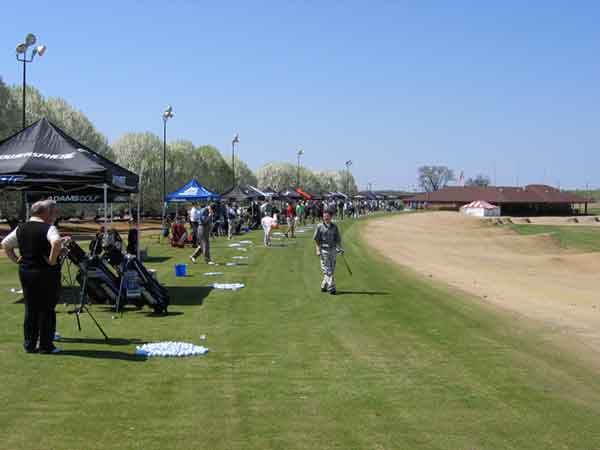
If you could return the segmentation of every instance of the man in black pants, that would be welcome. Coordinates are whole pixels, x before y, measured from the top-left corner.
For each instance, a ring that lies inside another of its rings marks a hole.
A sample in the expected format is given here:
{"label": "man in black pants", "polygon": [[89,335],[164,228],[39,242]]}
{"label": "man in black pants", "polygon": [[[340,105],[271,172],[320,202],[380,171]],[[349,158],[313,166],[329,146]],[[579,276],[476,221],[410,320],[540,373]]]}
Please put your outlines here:
{"label": "man in black pants", "polygon": [[[58,216],[58,209],[56,203],[51,200],[43,200],[33,204],[31,208],[31,217],[28,222],[21,224],[2,241],[2,246],[10,259],[19,265],[19,275],[23,290],[25,303],[24,336],[24,348],[27,353],[57,353],[61,351],[53,345],[56,323],[55,307],[60,297],[61,281],[61,268],[58,262],[63,242],[56,228],[53,224]],[[20,257],[15,254],[15,248],[19,248]],[[39,338],[39,347],[36,346]]]}

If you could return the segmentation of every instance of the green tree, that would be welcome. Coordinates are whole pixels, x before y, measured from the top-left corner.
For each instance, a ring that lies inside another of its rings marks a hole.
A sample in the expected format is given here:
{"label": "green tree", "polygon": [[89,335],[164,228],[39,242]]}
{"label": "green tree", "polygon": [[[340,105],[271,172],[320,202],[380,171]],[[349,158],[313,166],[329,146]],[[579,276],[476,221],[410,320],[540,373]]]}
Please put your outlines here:
{"label": "green tree", "polygon": [[[258,182],[256,175],[252,171],[245,162],[235,155],[235,180],[237,185],[244,186],[250,185],[257,186]],[[231,168],[231,159],[224,159]]]}
{"label": "green tree", "polygon": [[15,102],[10,89],[0,78],[0,141],[19,131],[20,127],[21,110],[17,102]]}
{"label": "green tree", "polygon": [[143,173],[141,182],[142,200],[145,211],[159,214],[162,207],[162,164],[163,144],[161,139],[157,135],[147,132],[145,133],[130,133],[126,134],[117,140],[113,145],[117,163],[137,174]]}
{"label": "green tree", "polygon": [[265,165],[258,169],[256,174],[259,187],[263,189],[269,187],[277,191],[280,191],[296,184],[297,170],[295,165],[285,162],[274,162]]}
{"label": "green tree", "polygon": [[[75,109],[63,99],[59,97],[54,97],[44,98],[38,90],[32,86],[27,86],[26,93],[26,121],[28,125],[44,117],[62,129],[68,134],[78,141],[95,151],[110,159],[114,157],[112,150],[108,144],[107,138],[95,129],[91,122],[84,113]],[[21,104],[22,86],[15,86],[10,89],[13,103]]]}

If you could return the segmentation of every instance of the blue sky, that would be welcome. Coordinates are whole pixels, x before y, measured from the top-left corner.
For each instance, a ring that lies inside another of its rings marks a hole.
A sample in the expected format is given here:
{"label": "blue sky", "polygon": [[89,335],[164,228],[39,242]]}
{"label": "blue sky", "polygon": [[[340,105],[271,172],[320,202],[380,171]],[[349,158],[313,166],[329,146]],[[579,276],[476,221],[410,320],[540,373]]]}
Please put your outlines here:
{"label": "blue sky", "polygon": [[305,148],[304,164],[312,168],[339,169],[348,158],[354,161],[353,171],[361,188],[371,181],[374,189],[414,187],[420,164],[444,164],[468,176],[486,173],[501,184],[544,182],[569,187],[600,186],[596,168],[600,166],[600,26],[600,2],[588,2],[368,1],[211,2],[199,1],[106,1],[100,2],[49,1],[4,2],[0,19],[0,76],[10,84],[20,81],[21,69],[14,58],[14,47],[28,31],[36,33],[40,42],[48,45],[48,52],[31,66],[28,80],[48,96],[60,96],[87,114],[111,142],[129,131],[162,132],[161,112],[168,103],[173,105],[176,117],[169,123],[169,139],[188,139],[197,144],[213,144],[228,153],[232,134],[239,130],[241,156],[254,169],[272,160],[294,161],[297,146]]}

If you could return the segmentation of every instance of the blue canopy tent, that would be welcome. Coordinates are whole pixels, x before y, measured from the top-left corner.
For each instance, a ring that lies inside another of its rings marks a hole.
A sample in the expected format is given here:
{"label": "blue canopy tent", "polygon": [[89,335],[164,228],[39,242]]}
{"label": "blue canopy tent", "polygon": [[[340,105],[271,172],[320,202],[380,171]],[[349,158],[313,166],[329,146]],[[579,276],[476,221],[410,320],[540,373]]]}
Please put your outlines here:
{"label": "blue canopy tent", "polygon": [[197,180],[193,179],[180,189],[167,195],[165,199],[165,203],[174,202],[181,202],[212,201],[216,201],[220,200],[220,195],[214,192],[210,191],[200,184]]}

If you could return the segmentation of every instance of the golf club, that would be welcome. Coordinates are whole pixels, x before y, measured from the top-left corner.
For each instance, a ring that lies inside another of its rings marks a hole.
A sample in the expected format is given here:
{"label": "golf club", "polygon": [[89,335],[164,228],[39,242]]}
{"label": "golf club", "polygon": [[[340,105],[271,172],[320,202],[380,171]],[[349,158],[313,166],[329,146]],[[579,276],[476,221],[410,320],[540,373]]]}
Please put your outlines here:
{"label": "golf club", "polygon": [[341,254],[342,258],[347,269],[351,277],[353,275],[352,271],[345,257],[345,250],[341,248],[337,247],[339,248],[336,248],[337,253]]}

